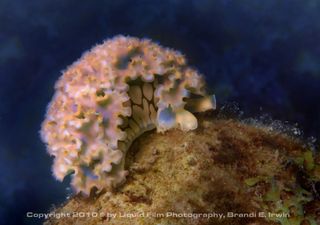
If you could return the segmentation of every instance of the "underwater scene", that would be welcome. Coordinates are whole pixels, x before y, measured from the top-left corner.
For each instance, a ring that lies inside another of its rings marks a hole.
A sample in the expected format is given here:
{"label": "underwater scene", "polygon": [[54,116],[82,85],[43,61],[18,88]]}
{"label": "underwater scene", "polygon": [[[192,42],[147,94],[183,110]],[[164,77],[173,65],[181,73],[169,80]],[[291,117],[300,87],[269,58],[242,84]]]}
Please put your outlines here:
{"label": "underwater scene", "polygon": [[104,224],[145,225],[320,225],[320,28],[320,0],[270,0],[266,1],[198,0],[97,0],[93,1],[57,0],[0,0],[0,225],[100,225]]}

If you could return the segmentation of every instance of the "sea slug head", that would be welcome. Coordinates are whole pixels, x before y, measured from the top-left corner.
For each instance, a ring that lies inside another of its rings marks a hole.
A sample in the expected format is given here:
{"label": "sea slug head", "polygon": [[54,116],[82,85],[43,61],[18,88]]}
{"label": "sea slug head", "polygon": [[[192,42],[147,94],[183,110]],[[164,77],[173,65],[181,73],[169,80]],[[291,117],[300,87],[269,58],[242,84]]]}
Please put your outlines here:
{"label": "sea slug head", "polygon": [[42,139],[47,145],[48,153],[54,157],[53,174],[58,180],[62,180],[70,173],[72,177],[72,186],[76,192],[81,192],[88,196],[94,187],[99,191],[106,188],[116,187],[124,182],[127,172],[124,167],[124,163],[126,152],[134,139],[146,131],[156,128],[158,132],[164,132],[169,129],[176,128],[186,131],[197,129],[197,120],[193,113],[216,108],[214,95],[208,95],[205,90],[205,83],[203,77],[195,70],[187,66],[185,58],[179,52],[162,47],[148,40],[122,36],[117,36],[95,47],[64,71],[62,75],[56,84],[54,97],[48,107],[45,120],[42,125],[41,132]]}

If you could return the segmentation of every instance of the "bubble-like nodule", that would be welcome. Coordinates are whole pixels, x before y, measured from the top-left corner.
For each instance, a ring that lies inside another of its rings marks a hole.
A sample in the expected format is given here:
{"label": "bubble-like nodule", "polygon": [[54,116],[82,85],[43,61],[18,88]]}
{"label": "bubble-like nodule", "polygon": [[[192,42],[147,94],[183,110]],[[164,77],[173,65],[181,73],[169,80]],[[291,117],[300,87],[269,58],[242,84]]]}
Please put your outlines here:
{"label": "bubble-like nodule", "polygon": [[164,109],[159,112],[158,121],[160,127],[171,128],[175,125],[176,121],[176,116],[174,112],[172,111],[171,107],[169,107]]}

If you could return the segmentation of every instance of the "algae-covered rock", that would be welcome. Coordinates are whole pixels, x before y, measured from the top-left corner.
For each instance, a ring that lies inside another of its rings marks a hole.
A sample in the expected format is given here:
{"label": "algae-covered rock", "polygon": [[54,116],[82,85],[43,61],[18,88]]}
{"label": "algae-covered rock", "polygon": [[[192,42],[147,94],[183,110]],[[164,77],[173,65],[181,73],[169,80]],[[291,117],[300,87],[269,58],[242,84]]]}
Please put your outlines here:
{"label": "algae-covered rock", "polygon": [[143,135],[135,141],[128,153],[126,161],[129,174],[125,183],[116,190],[93,194],[88,199],[79,195],[73,197],[61,207],[53,210],[52,217],[45,222],[46,225],[99,225],[106,224],[177,225],[184,224],[188,225],[225,224],[229,225],[246,224],[254,225],[271,224],[291,225],[320,224],[320,208],[319,193],[320,185],[318,156],[313,153],[299,140],[264,127],[251,125],[231,119],[216,119],[200,118],[199,128],[194,131],[184,132],[177,130],[171,130],[163,134],[158,134],[152,131]]}

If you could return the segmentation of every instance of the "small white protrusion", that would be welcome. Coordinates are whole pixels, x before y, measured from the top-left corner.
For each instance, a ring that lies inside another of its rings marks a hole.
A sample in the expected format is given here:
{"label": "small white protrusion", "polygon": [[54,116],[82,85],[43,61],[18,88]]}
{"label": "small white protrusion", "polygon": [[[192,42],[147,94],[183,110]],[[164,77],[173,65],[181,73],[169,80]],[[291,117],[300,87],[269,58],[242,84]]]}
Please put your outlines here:
{"label": "small white protrusion", "polygon": [[176,117],[177,122],[180,126],[180,127],[183,131],[187,131],[196,129],[198,125],[197,119],[193,114],[186,110],[182,109],[177,112]]}
{"label": "small white protrusion", "polygon": [[148,82],[152,82],[154,79],[154,75],[152,74],[146,74],[142,76],[143,81]]}

